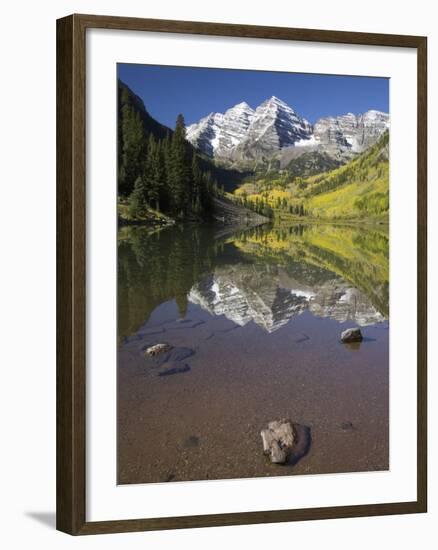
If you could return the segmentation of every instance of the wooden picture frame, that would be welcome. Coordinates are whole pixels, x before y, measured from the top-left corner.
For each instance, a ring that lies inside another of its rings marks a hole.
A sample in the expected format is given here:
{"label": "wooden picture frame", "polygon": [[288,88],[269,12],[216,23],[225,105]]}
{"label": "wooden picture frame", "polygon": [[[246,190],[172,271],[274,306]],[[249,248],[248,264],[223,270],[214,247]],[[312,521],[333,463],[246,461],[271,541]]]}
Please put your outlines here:
{"label": "wooden picture frame", "polygon": [[[427,215],[427,41],[426,37],[225,24],[145,19],[77,14],[57,20],[57,529],[73,535],[264,523],[427,512],[427,374],[426,369],[427,329],[427,281],[426,277]],[[85,34],[91,28],[252,38],[398,47],[416,49],[418,65],[417,78],[418,101],[417,108],[418,130],[417,162],[418,224],[418,330],[417,363],[418,388],[417,393],[417,499],[409,502],[252,512],[91,522],[86,522],[86,321],[86,251],[85,132],[86,120],[85,97],[86,61]]]}

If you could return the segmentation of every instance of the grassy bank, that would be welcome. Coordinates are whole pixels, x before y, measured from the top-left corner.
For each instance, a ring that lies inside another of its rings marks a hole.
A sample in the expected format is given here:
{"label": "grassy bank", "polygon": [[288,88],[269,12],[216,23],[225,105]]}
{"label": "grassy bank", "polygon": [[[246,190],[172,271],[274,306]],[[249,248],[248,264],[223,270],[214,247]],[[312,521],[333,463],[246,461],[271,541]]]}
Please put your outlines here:
{"label": "grassy bank", "polygon": [[158,226],[171,225],[175,223],[174,220],[158,211],[147,207],[141,215],[131,215],[127,200],[119,199],[118,201],[117,208],[118,220],[119,226],[130,225],[135,225]]}

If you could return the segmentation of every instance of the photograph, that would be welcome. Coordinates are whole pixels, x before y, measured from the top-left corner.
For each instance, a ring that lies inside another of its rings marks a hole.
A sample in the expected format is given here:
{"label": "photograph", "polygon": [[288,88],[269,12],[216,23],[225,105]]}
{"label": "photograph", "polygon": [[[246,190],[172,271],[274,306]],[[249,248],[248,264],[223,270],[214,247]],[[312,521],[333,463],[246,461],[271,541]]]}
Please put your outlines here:
{"label": "photograph", "polygon": [[438,442],[433,423],[438,376],[428,376],[429,366],[438,364],[438,353],[430,339],[438,313],[438,292],[433,293],[438,267],[433,237],[438,234],[438,185],[438,169],[428,153],[438,149],[438,132],[429,131],[438,84],[438,33],[431,2],[421,1],[408,11],[395,2],[372,1],[361,9],[343,0],[306,2],[186,2],[87,1],[39,3],[20,0],[4,5],[3,148],[3,291],[2,400],[4,425],[2,539],[5,550],[71,550],[112,549],[195,550],[272,550],[276,544],[328,550],[430,549],[438,523],[438,499],[434,481]]}
{"label": "photograph", "polygon": [[118,63],[117,68],[117,308],[117,484],[138,484],[389,470],[389,160],[390,119],[388,78]]}

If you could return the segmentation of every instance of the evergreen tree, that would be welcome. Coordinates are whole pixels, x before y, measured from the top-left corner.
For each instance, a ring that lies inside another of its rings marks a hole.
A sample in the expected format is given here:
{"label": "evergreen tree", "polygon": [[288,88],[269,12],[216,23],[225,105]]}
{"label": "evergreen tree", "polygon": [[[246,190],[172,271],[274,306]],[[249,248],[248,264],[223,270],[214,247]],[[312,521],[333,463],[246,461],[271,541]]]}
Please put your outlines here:
{"label": "evergreen tree", "polygon": [[[119,146],[121,150],[119,166],[119,192],[123,195],[128,196],[133,190],[136,179],[142,170],[142,164],[145,151],[145,143],[143,126],[138,112],[136,112],[130,103],[125,103],[122,108],[121,113],[120,141]],[[127,93],[125,89],[123,93]]]}
{"label": "evergreen tree", "polygon": [[135,182],[134,189],[130,195],[128,204],[129,210],[130,215],[134,218],[140,216],[145,213],[146,207],[146,191],[144,183],[144,179],[138,176]]}
{"label": "evergreen tree", "polygon": [[192,159],[191,173],[192,179],[192,204],[191,206],[194,213],[199,214],[202,209],[201,189],[202,185],[202,174],[199,165],[198,159],[196,154],[194,151]]}
{"label": "evergreen tree", "polygon": [[162,194],[162,189],[164,186],[164,164],[160,154],[160,146],[158,142],[156,142],[154,136],[150,133],[148,144],[148,151],[143,178],[144,176],[147,192],[148,201],[151,206],[153,205],[158,211],[160,208],[160,198]]}
{"label": "evergreen tree", "polygon": [[185,125],[183,115],[179,114],[177,118],[175,130],[172,137],[170,150],[169,169],[169,179],[168,179],[171,202],[171,207],[174,213],[182,217],[188,212],[191,198],[191,191],[190,164],[188,160],[188,145],[185,138],[186,134]]}
{"label": "evergreen tree", "polygon": [[169,212],[171,207],[170,195],[171,163],[170,159],[171,157],[171,141],[169,133],[167,133],[164,139],[160,143],[160,157],[162,162],[163,174],[163,185],[161,190],[160,201],[163,211]]}
{"label": "evergreen tree", "polygon": [[201,200],[201,204],[204,214],[209,214],[213,209],[212,179],[211,174],[209,171],[202,173],[201,182],[200,194]]}
{"label": "evergreen tree", "polygon": [[156,182],[157,186],[158,194],[158,198],[156,206],[157,210],[161,210],[160,209],[161,204],[165,204],[167,199],[166,178],[166,163],[164,153],[163,141],[157,143],[155,154],[154,165],[154,178]]}

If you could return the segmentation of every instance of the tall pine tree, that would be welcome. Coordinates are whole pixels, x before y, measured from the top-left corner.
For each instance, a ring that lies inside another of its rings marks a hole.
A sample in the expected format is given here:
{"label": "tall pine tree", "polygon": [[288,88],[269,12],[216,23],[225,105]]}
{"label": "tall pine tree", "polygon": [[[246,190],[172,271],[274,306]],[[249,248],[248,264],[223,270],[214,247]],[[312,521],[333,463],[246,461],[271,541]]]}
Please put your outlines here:
{"label": "tall pine tree", "polygon": [[135,182],[133,192],[130,194],[128,204],[130,216],[134,218],[141,216],[145,213],[147,206],[146,195],[146,191],[144,178],[138,176]]}
{"label": "tall pine tree", "polygon": [[158,165],[159,161],[158,152],[158,145],[152,133],[149,135],[147,158],[145,164],[145,171],[143,176],[146,184],[148,204],[159,210],[160,194],[161,181],[159,175],[159,169]]}
{"label": "tall pine tree", "polygon": [[202,173],[200,169],[198,159],[196,154],[194,151],[192,159],[191,173],[192,179],[192,204],[191,206],[194,213],[197,214],[201,213],[202,209],[202,179]]}
{"label": "tall pine tree", "polygon": [[[125,100],[121,112],[120,142],[121,153],[119,159],[119,191],[122,195],[127,196],[133,191],[135,182],[137,178],[142,172],[142,165],[145,153],[145,142],[143,125],[139,114],[128,101],[128,98],[124,98]],[[127,90],[123,90],[122,94],[128,94]]]}
{"label": "tall pine tree", "polygon": [[190,164],[188,152],[188,145],[186,141],[186,132],[184,118],[181,113],[177,118],[175,130],[172,136],[170,151],[169,168],[168,181],[170,194],[171,208],[176,215],[182,217],[188,212],[191,199],[191,183]]}

